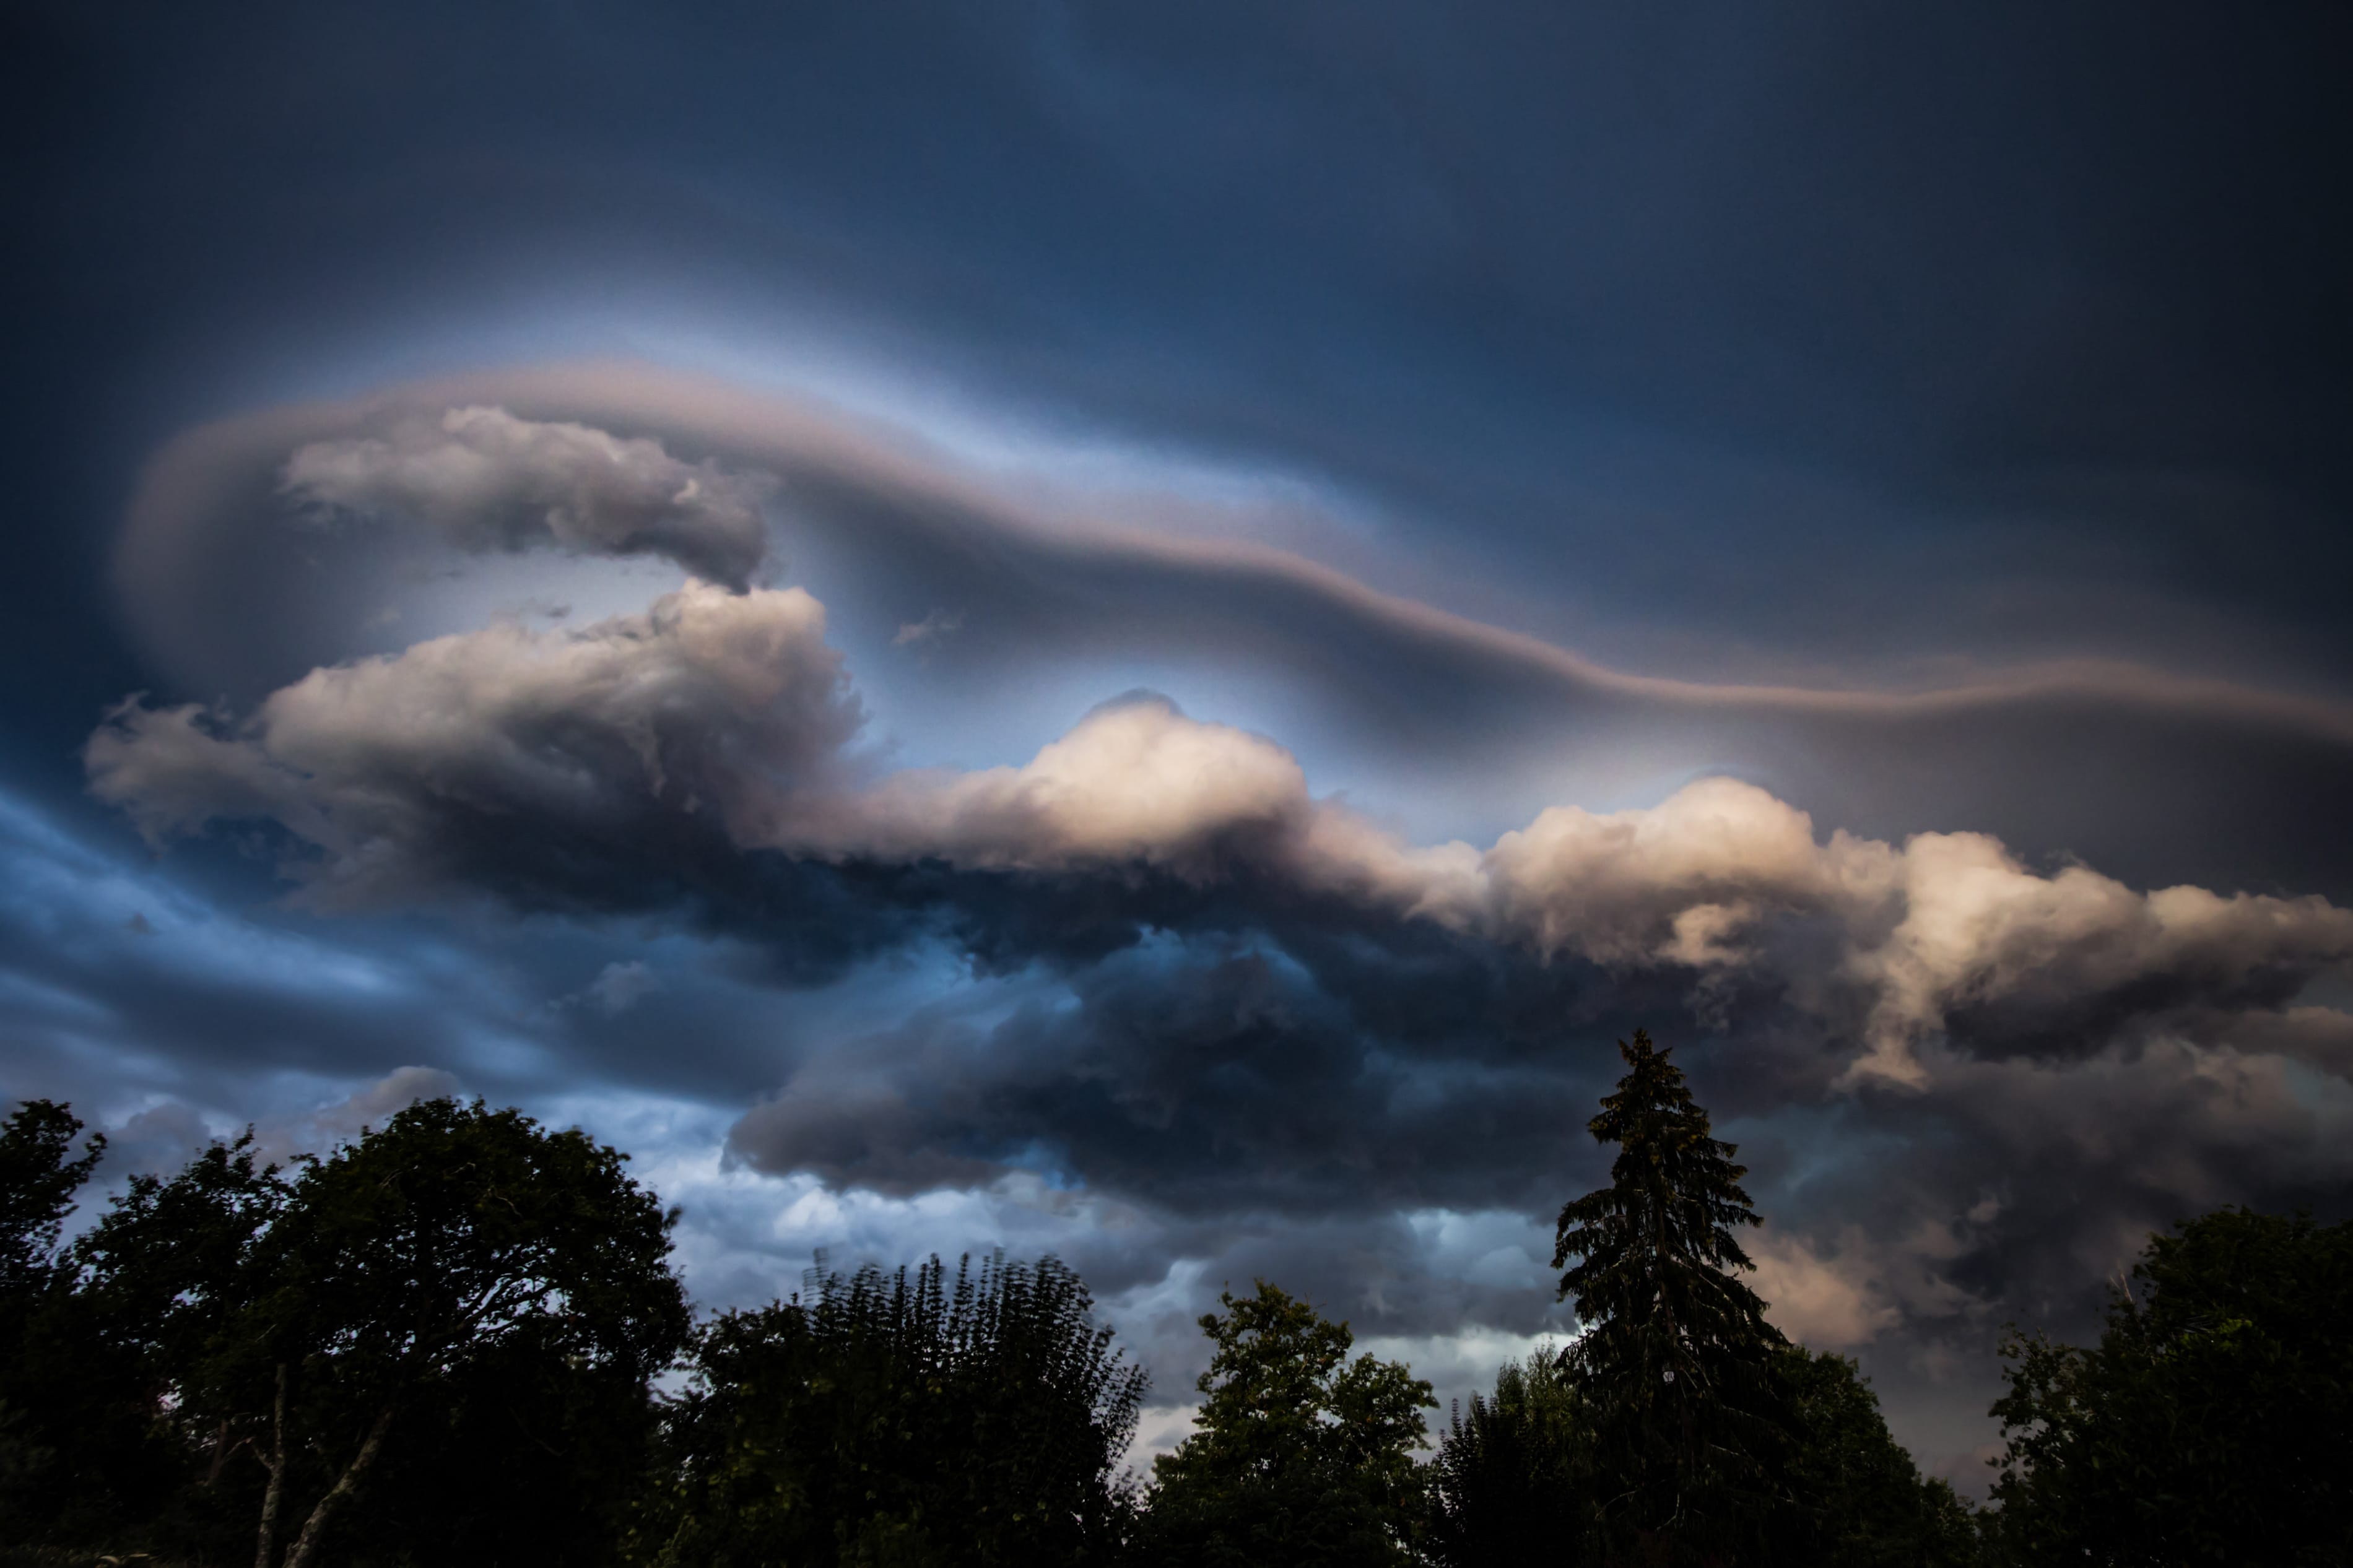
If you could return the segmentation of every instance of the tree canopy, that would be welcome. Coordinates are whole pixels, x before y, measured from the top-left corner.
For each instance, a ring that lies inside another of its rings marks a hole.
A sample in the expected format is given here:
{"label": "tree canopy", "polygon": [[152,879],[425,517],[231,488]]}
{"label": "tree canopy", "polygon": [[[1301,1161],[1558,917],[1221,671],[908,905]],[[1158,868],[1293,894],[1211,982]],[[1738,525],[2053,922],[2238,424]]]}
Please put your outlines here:
{"label": "tree canopy", "polygon": [[1455,1412],[1431,1464],[1430,1556],[1442,1568],[1483,1568],[1484,1564],[1555,1559],[1589,1535],[1595,1489],[1592,1423],[1561,1353],[1547,1350],[1502,1366],[1492,1395],[1472,1394],[1468,1408]]}
{"label": "tree canopy", "polygon": [[1114,1473],[1133,1431],[1145,1379],[1091,1319],[1092,1300],[1078,1276],[1050,1258],[1032,1267],[991,1257],[976,1271],[963,1259],[951,1283],[936,1256],[916,1270],[818,1273],[803,1296],[760,1310],[723,1313],[697,1334],[694,1381],[671,1415],[667,1473],[635,1532],[643,1559],[657,1565],[993,1565],[1110,1563],[1124,1545],[1133,1503]]}
{"label": "tree canopy", "polygon": [[1146,1388],[1074,1272],[1053,1258],[813,1271],[793,1299],[693,1321],[668,1256],[673,1219],[609,1147],[480,1103],[424,1100],[322,1156],[268,1163],[250,1135],[213,1144],[172,1175],[133,1174],[70,1240],[67,1230],[104,1148],[65,1107],[34,1100],[0,1121],[0,1568],[141,1557],[166,1568],[251,1560],[260,1568],[574,1563],[653,1568],[979,1568],[1038,1563],[1200,1568],[1263,1563],[1451,1568],[1532,1560],[1595,1564],[1942,1568],[2014,1563],[2337,1564],[2353,1559],[2352,1226],[2224,1209],[2154,1237],[2089,1350],[2012,1332],[1997,1509],[1978,1511],[1912,1464],[1855,1362],[1790,1344],[1766,1321],[1737,1231],[1758,1221],[1737,1163],[1668,1054],[1639,1033],[1620,1047],[1627,1070],[1588,1128],[1613,1153],[1609,1183],[1560,1210],[1554,1263],[1578,1324],[1568,1343],[1509,1363],[1449,1422],[1424,1465],[1430,1385],[1401,1363],[1357,1352],[1351,1329],[1266,1279],[1198,1320],[1211,1349],[1194,1429],[1140,1487],[1124,1466]]}
{"label": "tree canopy", "polygon": [[[166,1543],[211,1557],[241,1538],[259,1568],[301,1568],[314,1563],[510,1563],[607,1556],[618,1532],[610,1500],[631,1491],[652,1432],[649,1381],[672,1360],[689,1324],[683,1292],[667,1265],[669,1215],[624,1172],[625,1156],[575,1131],[545,1131],[520,1112],[428,1100],[294,1173],[257,1162],[249,1139],[213,1146],[171,1179],[139,1174],[59,1264],[72,1289],[51,1303],[47,1337],[22,1347],[50,1381],[53,1408],[104,1418],[117,1442],[91,1463],[103,1472],[135,1452],[177,1457],[142,1507],[143,1529],[111,1531],[110,1545]],[[62,1506],[26,1532],[56,1535],[77,1527]],[[119,1494],[100,1475],[82,1474],[62,1489]]]}
{"label": "tree canopy", "polygon": [[1202,1316],[1199,1326],[1217,1348],[1197,1385],[1204,1399],[1195,1432],[1157,1461],[1144,1532],[1144,1562],[1198,1564],[1405,1564],[1419,1546],[1423,1488],[1411,1455],[1426,1442],[1422,1409],[1436,1405],[1428,1382],[1414,1379],[1406,1366],[1363,1354],[1348,1359],[1355,1340],[1346,1324],[1324,1319],[1308,1303],[1261,1279],[1249,1297],[1221,1291],[1222,1312]]}
{"label": "tree canopy", "polygon": [[2006,1343],[2008,1393],[1993,1407],[2008,1439],[1996,1488],[2000,1542],[2012,1560],[2094,1563],[2343,1563],[2353,1559],[2353,1226],[2224,1208],[2156,1237],[2110,1303],[2098,1345],[2086,1350],[2014,1331]]}
{"label": "tree canopy", "polygon": [[1779,1372],[1790,1393],[1796,1435],[1787,1475],[1794,1505],[1777,1526],[1774,1556],[1779,1560],[1827,1568],[1963,1568],[1980,1560],[1977,1520],[1947,1481],[1924,1477],[1888,1430],[1876,1396],[1852,1360],[1793,1345],[1780,1356]]}
{"label": "tree canopy", "polygon": [[1619,1047],[1628,1069],[1588,1128],[1596,1141],[1618,1145],[1609,1184],[1565,1205],[1558,1218],[1554,1267],[1574,1262],[1559,1279],[1558,1295],[1573,1300],[1581,1331],[1566,1354],[1572,1381],[1592,1421],[1600,1471],[1595,1520],[1602,1541],[1613,1552],[1694,1562],[1728,1559],[1752,1542],[1789,1499],[1785,1473],[1792,1432],[1778,1358],[1787,1340],[1764,1319],[1764,1303],[1735,1271],[1753,1268],[1734,1227],[1759,1224],[1730,1144],[1716,1140],[1677,1066],[1640,1030]]}

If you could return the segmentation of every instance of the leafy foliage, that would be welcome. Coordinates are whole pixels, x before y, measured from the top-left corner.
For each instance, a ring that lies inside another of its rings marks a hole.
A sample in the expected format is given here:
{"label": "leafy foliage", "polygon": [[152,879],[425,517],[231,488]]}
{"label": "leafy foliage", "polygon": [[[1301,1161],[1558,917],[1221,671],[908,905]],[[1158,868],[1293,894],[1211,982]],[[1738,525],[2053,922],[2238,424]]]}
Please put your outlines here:
{"label": "leafy foliage", "polygon": [[36,1100],[20,1105],[0,1127],[0,1540],[103,1539],[113,1518],[155,1507],[155,1494],[170,1486],[170,1456],[148,1443],[139,1382],[121,1362],[104,1357],[76,1307],[72,1260],[58,1256],[58,1241],[78,1193],[103,1152],[104,1138],[93,1135],[79,1157],[70,1149],[83,1124],[64,1106]]}
{"label": "leafy foliage", "polygon": [[1600,1468],[1597,1518],[1602,1540],[1613,1554],[1662,1561],[1728,1561],[1757,1540],[1768,1519],[1787,1504],[1788,1410],[1776,1360],[1787,1341],[1764,1320],[1762,1300],[1732,1271],[1754,1268],[1734,1236],[1734,1226],[1759,1224],[1729,1144],[1717,1140],[1667,1053],[1640,1031],[1619,1047],[1629,1069],[1588,1126],[1597,1141],[1619,1145],[1609,1184],[1566,1205],[1559,1216],[1554,1267],[1578,1260],[1560,1277],[1559,1295],[1572,1299],[1584,1331],[1567,1356],[1575,1385],[1590,1415]]}
{"label": "leafy foliage", "polygon": [[2353,1299],[2353,1227],[2224,1208],[2152,1239],[2126,1288],[2114,1295],[2098,1346],[2086,1350],[2014,1332],[2004,1346],[2009,1392],[1993,1407],[2008,1439],[1995,1496],[2000,1505],[1999,1540],[2012,1561],[2093,1563],[2341,1563],[2353,1560],[2353,1337],[2345,1305]]}
{"label": "leafy foliage", "polygon": [[140,1175],[72,1252],[78,1273],[71,1321],[137,1391],[143,1427],[181,1458],[174,1495],[149,1510],[142,1543],[225,1556],[239,1540],[261,1564],[528,1562],[610,1556],[621,1502],[642,1469],[652,1425],[647,1384],[673,1356],[689,1325],[683,1293],[667,1266],[669,1215],[624,1173],[622,1155],[575,1131],[545,1132],[517,1111],[422,1101],[326,1159],[303,1161],[295,1176],[257,1163],[248,1139],[212,1147],[171,1180]]}
{"label": "leafy foliage", "polygon": [[[1978,1514],[1911,1466],[1853,1362],[1790,1346],[1764,1321],[1736,1232],[1757,1219],[1733,1158],[1665,1053],[1640,1034],[1621,1047],[1629,1069],[1589,1128],[1617,1149],[1609,1184],[1562,1209],[1555,1260],[1583,1331],[1566,1351],[1506,1365],[1417,1466],[1431,1392],[1403,1365],[1356,1354],[1349,1329],[1266,1281],[1199,1321],[1214,1347],[1198,1427],[1140,1491],[1118,1468],[1145,1393],[1075,1274],[1053,1260],[813,1274],[805,1297],[691,1325],[667,1253],[672,1215],[628,1177],[617,1152],[478,1103],[421,1102],[325,1158],[264,1164],[250,1136],[211,1147],[170,1178],[136,1174],[78,1241],[59,1239],[103,1147],[63,1106],[30,1101],[0,1123],[0,1562],[257,1562],[264,1568],[632,1562],[645,1568],[1011,1564],[1475,1564],[1520,1561],[1945,1568],[1999,1563],[2321,1564],[2353,1561],[2352,1228],[2224,1209],[2154,1239],[2090,1351],[2012,1333],[1999,1510]],[[689,1385],[664,1403],[652,1385],[691,1345]]]}
{"label": "leafy foliage", "polygon": [[1307,1303],[1262,1280],[1247,1299],[1221,1292],[1223,1311],[1199,1320],[1217,1350],[1197,1387],[1205,1397],[1197,1429],[1174,1453],[1158,1458],[1144,1536],[1144,1562],[1192,1564],[1377,1564],[1408,1563],[1420,1535],[1423,1488],[1411,1456],[1426,1443],[1422,1409],[1435,1405],[1429,1383],[1412,1378],[1407,1367],[1366,1354],[1348,1360],[1354,1339],[1345,1323],[1326,1321]]}
{"label": "leafy foliage", "polygon": [[1442,1568],[1479,1568],[1491,1563],[1557,1559],[1563,1542],[1577,1543],[1588,1534],[1595,1465],[1590,1421],[1560,1355],[1546,1352],[1503,1366],[1493,1396],[1472,1395],[1468,1410],[1455,1413],[1430,1469],[1434,1505],[1429,1554]]}
{"label": "leafy foliage", "polygon": [[18,1310],[48,1282],[55,1247],[74,1196],[101,1156],[106,1140],[95,1134],[79,1158],[69,1157],[70,1143],[84,1125],[64,1107],[44,1100],[21,1103],[0,1128],[0,1305]]}
{"label": "leafy foliage", "polygon": [[1979,1560],[1977,1521],[1947,1481],[1920,1476],[1911,1458],[1888,1431],[1875,1395],[1852,1360],[1793,1347],[1782,1353],[1779,1370],[1790,1391],[1798,1434],[1788,1473],[1799,1507],[1783,1520],[1777,1556],[1825,1568],[1962,1568]]}
{"label": "leafy foliage", "polygon": [[1133,1432],[1145,1376],[1111,1348],[1111,1332],[1092,1324],[1091,1298],[1076,1275],[1050,1258],[1031,1268],[995,1257],[975,1272],[965,1258],[951,1284],[937,1257],[914,1272],[818,1273],[804,1299],[719,1317],[696,1337],[694,1384],[671,1414],[669,1481],[637,1531],[640,1556],[651,1564],[740,1568],[756,1564],[1086,1564],[1113,1561],[1125,1535],[1132,1503],[1113,1473]]}

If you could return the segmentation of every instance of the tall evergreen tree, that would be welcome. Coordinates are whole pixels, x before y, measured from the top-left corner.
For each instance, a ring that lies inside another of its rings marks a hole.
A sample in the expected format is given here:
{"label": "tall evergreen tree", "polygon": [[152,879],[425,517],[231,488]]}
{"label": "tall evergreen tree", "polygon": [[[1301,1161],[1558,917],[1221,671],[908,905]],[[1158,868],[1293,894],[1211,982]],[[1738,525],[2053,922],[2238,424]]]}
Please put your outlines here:
{"label": "tall evergreen tree", "polygon": [[1692,1098],[1680,1069],[1640,1030],[1619,1047],[1629,1069],[1588,1127],[1599,1142],[1619,1145],[1609,1184],[1567,1204],[1559,1215],[1554,1267],[1577,1260],[1560,1277],[1559,1296],[1573,1299],[1583,1331],[1567,1352],[1568,1370],[1594,1426],[1599,1547],[1609,1561],[1726,1564],[1755,1556],[1769,1521],[1784,1508],[1790,1415],[1775,1361],[1788,1342],[1763,1317],[1763,1302],[1734,1272],[1754,1268],[1735,1237],[1735,1227],[1758,1224],[1732,1145],[1713,1138],[1708,1115]]}

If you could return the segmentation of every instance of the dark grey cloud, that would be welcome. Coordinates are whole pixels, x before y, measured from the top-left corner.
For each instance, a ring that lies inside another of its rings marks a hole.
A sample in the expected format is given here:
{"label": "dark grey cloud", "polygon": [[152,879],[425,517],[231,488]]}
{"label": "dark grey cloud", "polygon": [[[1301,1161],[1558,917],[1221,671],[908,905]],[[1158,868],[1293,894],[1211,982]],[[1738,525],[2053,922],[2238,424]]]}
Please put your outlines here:
{"label": "dark grey cloud", "polygon": [[2353,956],[2353,914],[2326,900],[2168,888],[2144,894],[2083,865],[2035,869],[1982,834],[1920,834],[1900,844],[1831,833],[1753,784],[1704,779],[1653,807],[1603,814],[1557,806],[1489,847],[1411,845],[1310,790],[1300,764],[1274,742],[1138,698],[1106,706],[1020,767],[884,773],[849,756],[857,710],[805,594],[685,589],[642,616],[545,633],[500,626],[305,678],[241,726],[132,706],[91,743],[94,784],[164,832],[260,816],[301,844],[301,886],[346,899],[482,897],[524,912],[649,916],[739,943],[766,979],[806,986],[923,951],[1018,985],[972,1007],[939,1001],[902,1024],[800,1038],[771,1060],[773,1091],[735,1122],[729,1148],[751,1168],[902,1200],[1042,1182],[1121,1211],[1108,1240],[1090,1212],[1067,1248],[1113,1289],[1166,1279],[1172,1258],[1271,1268],[1355,1303],[1363,1331],[1408,1337],[1471,1329],[1524,1337],[1558,1323],[1524,1247],[1491,1279],[1452,1282],[1410,1216],[1494,1215],[1525,1229],[1600,1169],[1577,1131],[1618,1069],[1610,1041],[1641,1023],[1680,1043],[1713,1105],[1754,1149],[1769,1233],[1762,1276],[1794,1332],[1879,1353],[1918,1408],[1963,1431],[1985,1401],[1997,1314],[2027,1310],[2073,1332],[2147,1226],[2237,1193],[2263,1202],[2341,1198],[2353,1170],[2336,1156],[2346,1020],[2325,998]]}
{"label": "dark grey cloud", "polygon": [[1899,845],[1833,832],[1752,784],[1703,779],[1653,807],[1602,814],[1555,805],[1489,845],[1411,845],[1335,801],[1314,799],[1299,762],[1276,742],[1142,699],[1103,707],[1019,767],[860,773],[846,755],[860,717],[817,602],[799,589],[733,594],[691,583],[638,615],[540,633],[507,624],[311,673],[235,725],[194,708],[125,703],[88,743],[91,787],[158,840],[224,822],[268,821],[306,847],[287,869],[322,907],[472,894],[523,908],[657,907],[684,890],[709,918],[759,923],[815,879],[902,921],[920,913],[985,962],[1018,963],[1058,951],[1060,931],[1099,954],[1145,929],[1340,910],[1348,924],[1419,924],[1549,959],[1687,973],[1704,1006],[1721,1006],[1744,974],[1768,973],[1855,1056],[1850,1074],[1922,1083],[1915,1045],[1939,1035],[1998,1049],[2082,1049],[2087,1026],[2183,1008],[2278,1009],[2353,955],[2353,913],[2316,896],[2221,895],[2185,884],[2144,894],[2084,866],[2037,872],[1983,834],[1921,834]]}

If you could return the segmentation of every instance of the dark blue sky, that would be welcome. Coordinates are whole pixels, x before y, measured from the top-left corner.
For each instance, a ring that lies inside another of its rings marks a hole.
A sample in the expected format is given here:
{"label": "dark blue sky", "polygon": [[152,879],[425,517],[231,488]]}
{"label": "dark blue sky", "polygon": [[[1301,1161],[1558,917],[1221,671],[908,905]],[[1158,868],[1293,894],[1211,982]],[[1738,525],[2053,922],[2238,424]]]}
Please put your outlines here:
{"label": "dark blue sky", "polygon": [[807,1255],[1009,1243],[1078,1261],[1176,1396],[1190,1376],[1187,1315],[1219,1280],[1272,1268],[1461,1387],[1560,1319],[1544,1282],[1548,1215],[1599,1169],[1580,1125],[1634,1023],[1674,1043],[1757,1167],[1767,1284],[1794,1331],[1862,1355],[1925,1463],[1967,1472],[2005,1318],[2074,1330],[2145,1228],[2225,1201],[2346,1207],[2353,1100],[2353,634],[2349,20],[2342,6],[16,6],[1,48],[14,560],[0,582],[0,1092],[69,1094],[152,1161],[252,1118],[290,1145],[436,1087],[509,1097],[630,1145],[689,1208],[688,1266],[707,1300],[771,1292]]}

